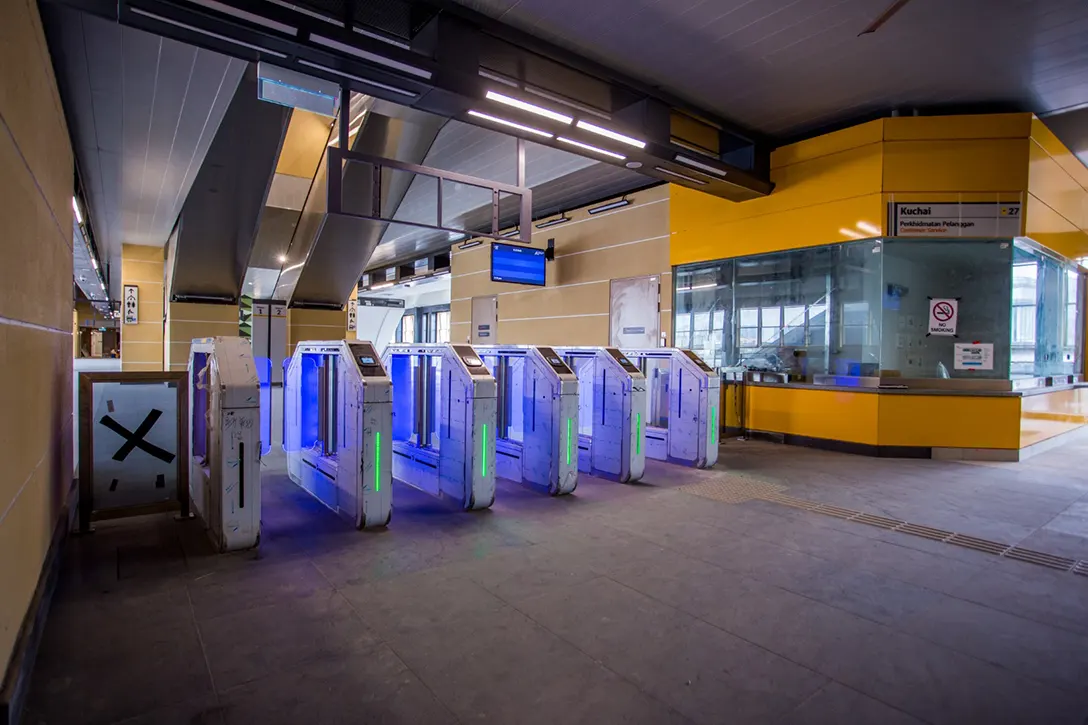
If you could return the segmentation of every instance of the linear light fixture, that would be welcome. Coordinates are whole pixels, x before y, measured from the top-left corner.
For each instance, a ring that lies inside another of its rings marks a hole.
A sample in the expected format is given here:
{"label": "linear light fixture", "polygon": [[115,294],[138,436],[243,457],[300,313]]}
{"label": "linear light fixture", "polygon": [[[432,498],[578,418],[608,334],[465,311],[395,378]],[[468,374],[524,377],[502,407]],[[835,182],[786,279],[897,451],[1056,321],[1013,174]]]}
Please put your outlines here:
{"label": "linear light fixture", "polygon": [[596,153],[619,160],[625,160],[626,156],[578,141],[564,137],[558,137],[558,141],[577,147]]}
{"label": "linear light fixture", "polygon": [[389,288],[394,287],[395,283],[391,281],[387,281],[372,285],[369,289],[371,291],[375,291]]}
{"label": "linear light fixture", "polygon": [[687,166],[713,174],[719,177],[724,177],[728,174],[726,171],[690,158],[681,154],[677,154],[674,158],[674,160]]}
{"label": "linear light fixture", "polygon": [[91,260],[92,266],[96,272],[99,268],[99,265],[97,261],[94,257],[91,257]]}
{"label": "linear light fixture", "polygon": [[82,214],[77,200],[74,196],[72,199],[72,205],[76,220],[78,224],[83,224],[83,219]]}
{"label": "linear light fixture", "polygon": [[565,115],[537,105],[533,104],[493,91],[487,91],[486,99],[512,107],[547,118],[568,125],[574,121],[571,116]]}
{"label": "linear light fixture", "polygon": [[591,215],[605,212],[614,209],[626,206],[631,203],[625,196],[619,200],[599,206],[587,209],[587,212]]}
{"label": "linear light fixture", "polygon": [[353,27],[353,32],[400,48],[406,50],[410,50],[411,46],[408,44],[403,42],[356,26],[357,27]]}
{"label": "linear light fixture", "polygon": [[527,84],[524,88],[525,91],[568,107],[596,116],[605,120],[611,120],[611,116],[600,110],[571,100]]}
{"label": "linear light fixture", "polygon": [[317,44],[352,55],[359,58],[391,68],[429,81],[433,75],[430,71],[423,69],[364,50],[321,35],[311,34],[310,39]]}
{"label": "linear light fixture", "polygon": [[287,58],[285,54],[239,40],[165,17],[136,7],[130,7],[131,12],[141,16],[219,40],[280,58]]}
{"label": "linear light fixture", "polygon": [[417,92],[394,86],[339,70],[303,59],[297,59],[299,64],[325,71],[329,73],[346,77],[368,85],[402,95],[413,97],[419,96]]}
{"label": "linear light fixture", "polygon": [[655,166],[655,170],[687,181],[693,183],[701,185],[705,185],[709,182],[699,179],[677,172],[659,166]]}
{"label": "linear light fixture", "polygon": [[242,10],[235,8],[214,0],[188,0],[192,3],[240,19],[244,20],[290,35],[297,35],[297,28]]}
{"label": "linear light fixture", "polygon": [[516,228],[500,235],[503,238],[509,238],[518,236],[520,233],[520,229]]}
{"label": "linear light fixture", "polygon": [[578,128],[627,144],[643,150],[646,146],[646,142],[619,133],[588,122],[580,119],[576,124]]}
{"label": "linear light fixture", "polygon": [[520,124],[512,121],[473,110],[469,110],[468,115],[494,123],[517,129],[525,132],[545,138],[553,139],[553,134],[542,130]]}
{"label": "linear light fixture", "polygon": [[554,219],[544,222],[536,224],[536,228],[541,229],[547,228],[571,221],[571,219],[564,214],[564,215],[558,218]]}
{"label": "linear light fixture", "polygon": [[518,88],[518,83],[506,77],[493,72],[488,71],[484,69],[479,69],[478,73],[480,76],[488,79],[514,88]]}
{"label": "linear light fixture", "polygon": [[463,243],[459,245],[459,249],[469,249],[481,245],[483,241],[477,240],[471,240]]}

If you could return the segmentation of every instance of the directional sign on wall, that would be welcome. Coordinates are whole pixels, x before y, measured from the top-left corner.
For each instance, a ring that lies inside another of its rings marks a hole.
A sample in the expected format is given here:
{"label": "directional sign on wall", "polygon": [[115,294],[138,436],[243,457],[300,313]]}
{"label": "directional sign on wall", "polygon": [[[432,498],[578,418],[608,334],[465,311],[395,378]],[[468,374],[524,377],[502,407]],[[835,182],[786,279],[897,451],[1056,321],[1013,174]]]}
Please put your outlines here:
{"label": "directional sign on wall", "polygon": [[1004,202],[926,203],[890,203],[891,227],[895,236],[908,237],[985,237],[1008,238],[1021,236],[1021,202]]}
{"label": "directional sign on wall", "polygon": [[123,318],[124,324],[138,324],[138,316],[139,292],[137,285],[123,285],[123,300],[124,314]]}

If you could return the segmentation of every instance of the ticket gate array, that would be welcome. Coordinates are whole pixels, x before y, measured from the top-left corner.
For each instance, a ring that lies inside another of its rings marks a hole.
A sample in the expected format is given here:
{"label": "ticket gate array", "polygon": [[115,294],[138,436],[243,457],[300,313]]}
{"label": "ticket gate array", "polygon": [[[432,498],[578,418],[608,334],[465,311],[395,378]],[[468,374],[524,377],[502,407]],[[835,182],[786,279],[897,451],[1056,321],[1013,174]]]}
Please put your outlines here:
{"label": "ticket gate array", "polygon": [[497,417],[495,431],[496,471],[499,476],[516,481],[523,481],[546,488],[551,495],[569,494],[576,489],[578,474],[578,379],[555,351],[548,347],[475,345],[475,350],[497,380]]}
{"label": "ticket gate array", "polygon": [[189,428],[190,456],[190,495],[196,513],[202,521],[218,551],[242,550],[256,546],[260,539],[261,494],[260,481],[261,431],[260,382],[250,342],[237,336],[193,339],[188,364],[190,412]]}
{"label": "ticket gate array", "polygon": [[616,348],[594,347],[560,347],[554,349],[577,375],[579,391],[579,470],[611,477],[621,482],[634,482],[640,480],[645,471],[644,428],[644,412],[646,408],[646,379],[641,370]]}
{"label": "ticket gate array", "polygon": [[713,369],[692,351],[673,348],[623,350],[627,358],[636,364],[646,377],[647,396],[644,410],[646,455],[655,459],[704,468],[712,467],[718,459],[720,379]]}
{"label": "ticket gate array", "polygon": [[382,360],[392,379],[394,402],[392,437],[392,474],[398,480],[435,496],[449,495],[467,510],[491,507],[495,495],[496,459],[497,382],[474,349],[467,345],[433,344],[396,344],[386,347]]}
{"label": "ticket gate array", "polygon": [[284,380],[284,445],[290,478],[305,491],[359,529],[388,525],[391,517],[392,484],[392,388],[390,379],[372,344],[368,342],[336,340],[299,342],[289,363]]}

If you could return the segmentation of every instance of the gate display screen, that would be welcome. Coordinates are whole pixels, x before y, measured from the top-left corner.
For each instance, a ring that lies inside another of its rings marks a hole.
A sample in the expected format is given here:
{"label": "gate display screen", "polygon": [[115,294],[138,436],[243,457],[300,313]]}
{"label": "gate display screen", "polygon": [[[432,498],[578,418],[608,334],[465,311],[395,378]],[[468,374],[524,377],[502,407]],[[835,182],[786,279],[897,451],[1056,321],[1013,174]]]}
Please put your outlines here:
{"label": "gate display screen", "polygon": [[491,249],[491,281],[540,286],[545,286],[545,250],[500,243],[493,243]]}

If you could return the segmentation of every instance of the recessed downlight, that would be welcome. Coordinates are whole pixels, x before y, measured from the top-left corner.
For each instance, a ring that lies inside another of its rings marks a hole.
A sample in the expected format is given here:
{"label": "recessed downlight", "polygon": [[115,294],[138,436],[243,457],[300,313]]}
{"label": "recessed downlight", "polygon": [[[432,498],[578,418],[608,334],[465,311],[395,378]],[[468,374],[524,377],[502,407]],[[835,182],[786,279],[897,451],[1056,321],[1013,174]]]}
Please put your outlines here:
{"label": "recessed downlight", "polygon": [[545,138],[553,138],[553,134],[545,131],[521,124],[512,121],[473,110],[469,110],[468,115],[487,121],[505,126]]}
{"label": "recessed downlight", "polygon": [[620,154],[578,141],[564,137],[557,137],[558,141],[566,144],[581,148],[585,150],[623,161],[627,158]]}
{"label": "recessed downlight", "polygon": [[574,121],[572,117],[564,114],[493,91],[489,91],[485,94],[487,99],[502,104],[556,121],[568,125]]}
{"label": "recessed downlight", "polygon": [[588,122],[583,120],[579,120],[576,125],[580,129],[606,137],[632,146],[641,149],[646,148],[646,142],[634,138]]}

